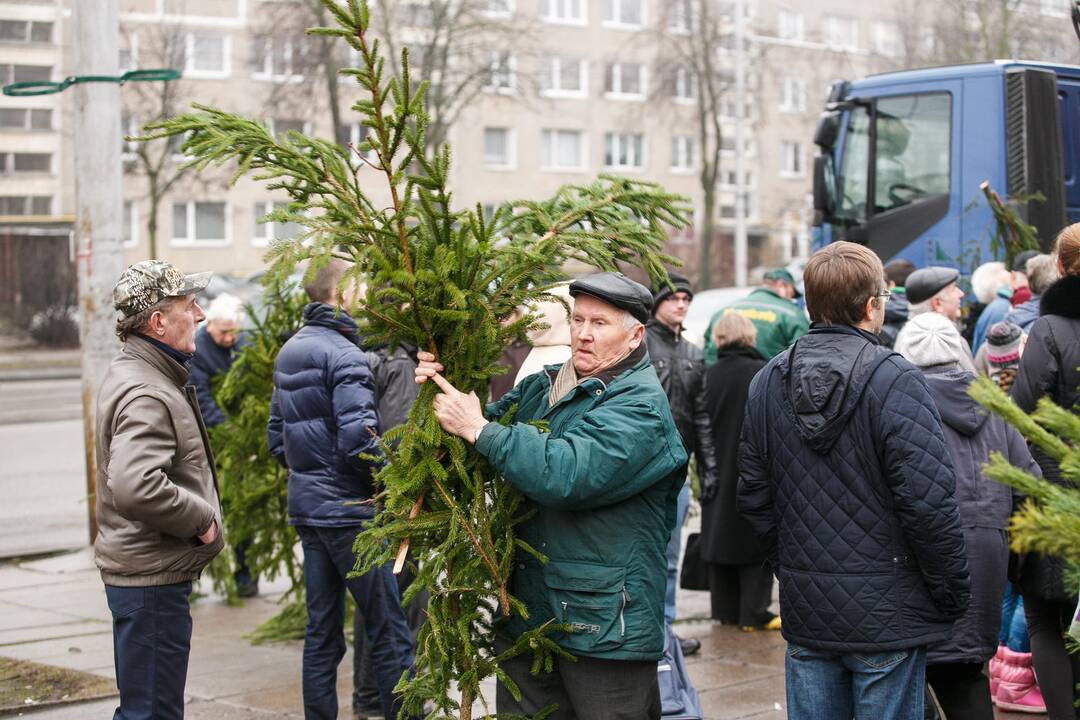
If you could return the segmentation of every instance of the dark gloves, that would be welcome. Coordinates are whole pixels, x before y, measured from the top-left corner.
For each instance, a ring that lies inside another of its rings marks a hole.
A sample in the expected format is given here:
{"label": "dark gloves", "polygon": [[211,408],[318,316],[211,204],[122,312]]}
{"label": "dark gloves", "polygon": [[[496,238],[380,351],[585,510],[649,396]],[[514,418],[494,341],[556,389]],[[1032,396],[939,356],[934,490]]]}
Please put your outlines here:
{"label": "dark gloves", "polygon": [[699,501],[703,503],[711,501],[716,495],[718,487],[718,479],[715,473],[710,472],[706,472],[699,475]]}

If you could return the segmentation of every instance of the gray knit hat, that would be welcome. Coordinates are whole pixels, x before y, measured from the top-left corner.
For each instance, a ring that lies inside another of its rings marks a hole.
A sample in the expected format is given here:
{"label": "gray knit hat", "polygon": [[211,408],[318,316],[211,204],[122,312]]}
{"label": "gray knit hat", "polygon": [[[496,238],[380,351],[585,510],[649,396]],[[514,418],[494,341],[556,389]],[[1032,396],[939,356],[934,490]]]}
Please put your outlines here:
{"label": "gray knit hat", "polygon": [[974,373],[974,368],[968,347],[954,324],[944,316],[937,313],[923,313],[913,318],[906,323],[898,335],[894,349],[910,362],[918,367],[922,368],[951,363],[959,364],[964,369]]}
{"label": "gray knit hat", "polygon": [[1018,366],[1020,358],[1023,332],[1019,326],[1010,322],[1003,321],[994,324],[988,329],[985,342],[987,346],[986,358],[989,363],[996,366]]}

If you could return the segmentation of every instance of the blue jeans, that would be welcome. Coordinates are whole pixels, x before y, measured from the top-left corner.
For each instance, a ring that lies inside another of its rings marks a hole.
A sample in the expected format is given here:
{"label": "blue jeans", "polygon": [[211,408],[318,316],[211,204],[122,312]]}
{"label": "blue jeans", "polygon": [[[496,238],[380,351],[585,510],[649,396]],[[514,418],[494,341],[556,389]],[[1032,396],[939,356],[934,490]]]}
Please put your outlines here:
{"label": "blue jeans", "polygon": [[676,618],[676,597],[679,555],[681,544],[681,532],[688,511],[690,498],[690,486],[685,482],[678,496],[676,524],[668,543],[667,550],[667,579],[664,611],[665,623],[670,626]]}
{"label": "blue jeans", "polygon": [[295,526],[304,551],[305,586],[308,616],[304,642],[302,679],[305,719],[332,720],[338,718],[337,683],[337,668],[346,651],[344,632],[345,590],[349,591],[356,602],[357,612],[363,615],[376,680],[385,717],[396,717],[399,705],[394,699],[393,689],[403,672],[411,669],[413,664],[413,644],[401,606],[396,581],[389,566],[382,566],[354,578],[345,578],[353,569],[355,558],[352,546],[361,526],[343,527]]}
{"label": "blue jeans", "polygon": [[925,648],[914,648],[876,653],[840,653],[803,647],[789,642],[785,661],[788,720],[923,720],[926,654]]}
{"label": "blue jeans", "polygon": [[165,586],[133,587],[105,586],[107,601],[113,620],[114,661],[120,704],[114,712],[113,720],[178,720],[184,717],[184,695],[192,629],[189,601],[192,583],[184,582]]}
{"label": "blue jeans", "polygon": [[1016,652],[1027,653],[1031,651],[1022,597],[1011,582],[1006,584],[1002,600],[1001,623],[999,633],[999,644],[1005,645],[1011,650]]}

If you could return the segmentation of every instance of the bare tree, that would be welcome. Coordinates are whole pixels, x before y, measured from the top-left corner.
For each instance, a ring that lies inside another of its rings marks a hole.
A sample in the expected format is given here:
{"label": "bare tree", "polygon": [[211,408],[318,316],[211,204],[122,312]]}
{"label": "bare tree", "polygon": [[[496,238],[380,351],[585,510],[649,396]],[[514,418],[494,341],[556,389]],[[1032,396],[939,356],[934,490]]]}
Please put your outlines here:
{"label": "bare tree", "polygon": [[696,123],[696,139],[700,152],[699,180],[703,194],[703,204],[700,222],[700,256],[699,286],[708,287],[712,285],[713,248],[716,226],[719,181],[721,170],[723,131],[721,121],[727,96],[733,85],[732,69],[721,66],[720,60],[722,49],[730,44],[731,36],[724,32],[724,17],[711,0],[677,0],[666,5],[657,30],[659,41],[657,60],[659,74],[670,82],[660,84],[669,93],[674,87],[684,87],[693,97]]}

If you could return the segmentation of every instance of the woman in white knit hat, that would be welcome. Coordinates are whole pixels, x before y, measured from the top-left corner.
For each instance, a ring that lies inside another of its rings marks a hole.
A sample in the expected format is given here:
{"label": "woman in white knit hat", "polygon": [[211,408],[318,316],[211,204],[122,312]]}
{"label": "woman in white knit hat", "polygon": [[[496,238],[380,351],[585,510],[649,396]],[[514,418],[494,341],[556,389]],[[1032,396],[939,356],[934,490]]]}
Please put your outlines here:
{"label": "woman in white knit hat", "polygon": [[974,376],[964,341],[953,323],[937,313],[925,313],[910,320],[898,338],[894,349],[922,370],[939,412],[956,479],[955,495],[965,536],[966,551],[972,580],[972,603],[965,615],[956,622],[950,639],[928,648],[927,678],[948,718],[992,718],[991,687],[981,668],[997,652],[1001,601],[1007,577],[1008,549],[1007,528],[1013,505],[1012,490],[982,476],[981,468],[992,452],[1001,452],[1013,465],[1038,474],[1038,469],[1021,435],[1000,418],[983,410],[966,392]]}

